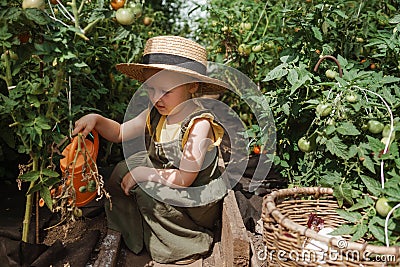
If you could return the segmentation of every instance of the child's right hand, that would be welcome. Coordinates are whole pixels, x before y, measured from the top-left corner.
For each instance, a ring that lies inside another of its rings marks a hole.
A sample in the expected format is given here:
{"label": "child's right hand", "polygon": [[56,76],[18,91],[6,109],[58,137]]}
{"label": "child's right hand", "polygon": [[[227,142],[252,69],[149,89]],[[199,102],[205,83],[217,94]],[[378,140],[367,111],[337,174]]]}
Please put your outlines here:
{"label": "child's right hand", "polygon": [[75,122],[75,127],[72,133],[73,136],[77,135],[79,133],[83,133],[81,134],[85,137],[95,128],[99,114],[89,114],[82,117]]}

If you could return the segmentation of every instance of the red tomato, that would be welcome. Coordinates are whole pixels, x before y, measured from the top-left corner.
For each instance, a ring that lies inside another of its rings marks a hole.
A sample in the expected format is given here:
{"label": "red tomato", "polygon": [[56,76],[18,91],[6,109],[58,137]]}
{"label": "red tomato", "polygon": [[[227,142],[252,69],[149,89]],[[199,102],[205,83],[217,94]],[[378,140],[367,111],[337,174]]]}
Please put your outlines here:
{"label": "red tomato", "polygon": [[125,3],[125,0],[112,0],[110,4],[111,4],[112,8],[115,10],[117,10],[123,7],[124,7]]}
{"label": "red tomato", "polygon": [[253,152],[256,154],[260,154],[261,150],[259,146],[254,146],[253,148]]}

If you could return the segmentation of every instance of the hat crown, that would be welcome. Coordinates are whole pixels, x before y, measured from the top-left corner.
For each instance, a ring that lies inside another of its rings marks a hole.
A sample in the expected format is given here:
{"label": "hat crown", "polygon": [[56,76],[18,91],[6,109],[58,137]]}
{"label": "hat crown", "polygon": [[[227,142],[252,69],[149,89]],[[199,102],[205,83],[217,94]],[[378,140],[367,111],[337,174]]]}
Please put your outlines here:
{"label": "hat crown", "polygon": [[149,39],[146,43],[144,50],[143,56],[154,54],[159,54],[174,55],[186,58],[200,63],[205,66],[207,66],[207,53],[205,48],[197,43],[189,39],[183,37],[177,36],[158,36]]}

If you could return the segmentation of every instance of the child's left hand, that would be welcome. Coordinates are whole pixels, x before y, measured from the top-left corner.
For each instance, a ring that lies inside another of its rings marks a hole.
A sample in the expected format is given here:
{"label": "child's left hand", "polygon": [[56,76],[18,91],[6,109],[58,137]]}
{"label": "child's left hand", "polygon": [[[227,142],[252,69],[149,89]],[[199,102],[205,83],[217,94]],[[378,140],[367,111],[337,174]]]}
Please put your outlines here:
{"label": "child's left hand", "polygon": [[121,182],[121,187],[125,194],[125,195],[129,196],[130,195],[129,191],[137,184],[135,180],[132,176],[131,172],[128,172],[123,178]]}

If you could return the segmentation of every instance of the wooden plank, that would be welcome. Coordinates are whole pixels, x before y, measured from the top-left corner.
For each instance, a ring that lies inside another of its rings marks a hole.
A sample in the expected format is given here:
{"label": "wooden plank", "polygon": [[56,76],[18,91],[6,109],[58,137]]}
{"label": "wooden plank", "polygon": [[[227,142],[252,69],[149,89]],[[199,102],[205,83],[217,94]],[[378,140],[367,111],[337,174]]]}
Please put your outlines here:
{"label": "wooden plank", "polygon": [[[215,242],[213,246],[211,254],[210,254],[203,258],[203,262],[202,267],[212,267],[219,266],[217,267],[223,266],[223,260],[220,251],[220,242]],[[220,236],[220,232],[218,232],[219,237]]]}
{"label": "wooden plank", "polygon": [[222,257],[224,261],[224,266],[228,267],[235,266],[250,266],[250,241],[239,210],[233,190],[230,190],[224,200],[223,207],[222,218],[221,247]]}
{"label": "wooden plank", "polygon": [[117,260],[119,253],[121,241],[121,235],[119,232],[109,229],[108,228],[106,237],[103,239],[97,259],[93,266],[96,267],[105,267],[103,266],[111,267],[116,266]]}
{"label": "wooden plank", "polygon": [[202,267],[202,259],[200,259],[192,263],[184,265],[167,264],[163,264],[154,262],[154,263],[153,267],[180,267],[184,266],[193,267]]}

